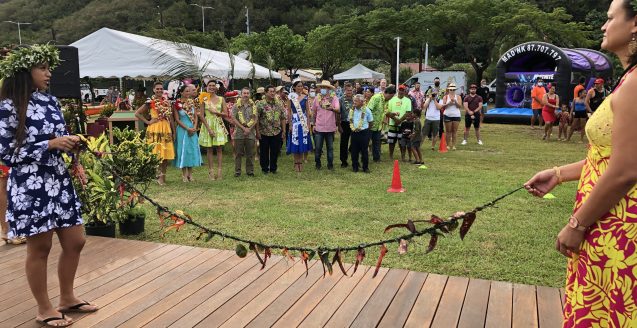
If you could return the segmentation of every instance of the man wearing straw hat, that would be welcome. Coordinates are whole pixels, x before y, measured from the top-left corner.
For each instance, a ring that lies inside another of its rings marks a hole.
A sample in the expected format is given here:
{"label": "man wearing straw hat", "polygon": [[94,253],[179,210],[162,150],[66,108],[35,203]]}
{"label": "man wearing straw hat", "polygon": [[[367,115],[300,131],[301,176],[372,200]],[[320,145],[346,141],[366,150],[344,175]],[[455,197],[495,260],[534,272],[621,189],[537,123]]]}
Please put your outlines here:
{"label": "man wearing straw hat", "polygon": [[321,159],[322,151],[324,140],[327,148],[327,166],[329,170],[333,170],[333,148],[334,134],[337,129],[336,114],[339,113],[340,107],[338,98],[333,94],[334,88],[329,81],[325,80],[315,86],[319,91],[312,104],[312,108],[315,115],[315,125],[314,129],[315,143],[315,159],[316,169],[318,170],[322,168]]}

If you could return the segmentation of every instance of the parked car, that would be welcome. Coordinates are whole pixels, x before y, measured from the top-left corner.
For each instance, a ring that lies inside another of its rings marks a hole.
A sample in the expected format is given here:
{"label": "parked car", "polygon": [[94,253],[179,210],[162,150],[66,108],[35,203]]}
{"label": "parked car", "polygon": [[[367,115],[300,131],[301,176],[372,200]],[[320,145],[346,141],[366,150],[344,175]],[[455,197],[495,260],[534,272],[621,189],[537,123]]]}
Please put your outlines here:
{"label": "parked car", "polygon": [[490,83],[488,84],[489,92],[489,97],[488,101],[489,103],[493,103],[495,102],[496,92],[496,79],[495,79]]}
{"label": "parked car", "polygon": [[410,87],[417,82],[420,82],[421,86],[421,90],[427,90],[428,87],[433,85],[434,78],[438,77],[441,83],[441,87],[446,88],[447,84],[452,82],[455,83],[460,93],[466,92],[466,73],[463,71],[429,71],[425,72],[422,72],[415,74],[404,83]]}

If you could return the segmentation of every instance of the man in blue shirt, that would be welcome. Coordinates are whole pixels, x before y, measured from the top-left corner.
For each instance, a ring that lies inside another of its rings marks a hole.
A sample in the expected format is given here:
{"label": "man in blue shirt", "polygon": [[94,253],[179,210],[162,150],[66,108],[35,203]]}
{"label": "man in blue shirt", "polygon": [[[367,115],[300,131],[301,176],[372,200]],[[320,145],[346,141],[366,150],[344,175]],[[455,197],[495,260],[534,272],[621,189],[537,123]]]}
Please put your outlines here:
{"label": "man in blue shirt", "polygon": [[368,108],[364,107],[364,96],[360,94],[354,95],[354,105],[349,114],[348,119],[352,133],[351,134],[351,149],[352,167],[354,172],[359,172],[359,154],[362,158],[362,171],[369,174],[369,169],[368,164],[369,162],[368,147],[370,135],[369,129],[373,126],[373,118],[371,110]]}

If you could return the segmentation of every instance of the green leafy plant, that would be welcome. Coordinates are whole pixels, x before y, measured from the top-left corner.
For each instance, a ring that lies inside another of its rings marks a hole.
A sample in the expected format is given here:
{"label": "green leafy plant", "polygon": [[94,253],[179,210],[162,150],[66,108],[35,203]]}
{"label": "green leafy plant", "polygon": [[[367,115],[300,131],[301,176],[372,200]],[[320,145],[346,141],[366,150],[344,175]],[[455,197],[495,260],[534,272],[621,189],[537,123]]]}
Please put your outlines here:
{"label": "green leafy plant", "polygon": [[[84,183],[74,174],[73,180],[77,194],[82,204],[81,208],[86,225],[104,225],[122,220],[125,216],[126,208],[122,206],[116,184],[112,176],[101,160],[98,160],[92,152],[108,154],[110,150],[107,136],[103,133],[99,138],[90,137],[86,140],[86,144],[90,152],[84,152],[80,154],[78,159],[84,170],[86,180]],[[111,155],[104,155],[103,160],[107,160]],[[71,163],[70,158],[67,163]]]}
{"label": "green leafy plant", "polygon": [[99,116],[102,118],[107,118],[111,116],[115,111],[117,108],[115,105],[111,104],[107,104],[103,106],[103,107],[100,111],[100,112]]}
{"label": "green leafy plant", "polygon": [[152,153],[154,146],[153,144],[149,144],[142,138],[141,133],[127,128],[124,129],[114,128],[113,132],[114,142],[111,146],[112,156],[105,158],[108,165],[117,171],[117,176],[115,180],[116,185],[122,186],[123,190],[122,194],[126,201],[128,208],[134,208],[139,202],[139,195],[126,190],[125,186],[129,184],[134,186],[145,193],[149,183],[155,180],[157,169],[161,162],[158,156]]}

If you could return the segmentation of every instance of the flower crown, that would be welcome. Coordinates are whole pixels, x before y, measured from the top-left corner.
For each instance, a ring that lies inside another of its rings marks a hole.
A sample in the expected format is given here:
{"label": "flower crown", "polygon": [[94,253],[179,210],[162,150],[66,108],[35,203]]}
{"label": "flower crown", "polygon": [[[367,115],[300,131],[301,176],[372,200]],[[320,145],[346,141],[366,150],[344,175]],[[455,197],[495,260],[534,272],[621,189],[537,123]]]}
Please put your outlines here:
{"label": "flower crown", "polygon": [[15,73],[24,70],[29,70],[33,67],[39,64],[48,63],[50,68],[53,69],[60,64],[59,51],[55,46],[49,45],[35,45],[28,47],[22,47],[11,50],[7,56],[0,61],[0,79],[5,79],[14,76]]}

